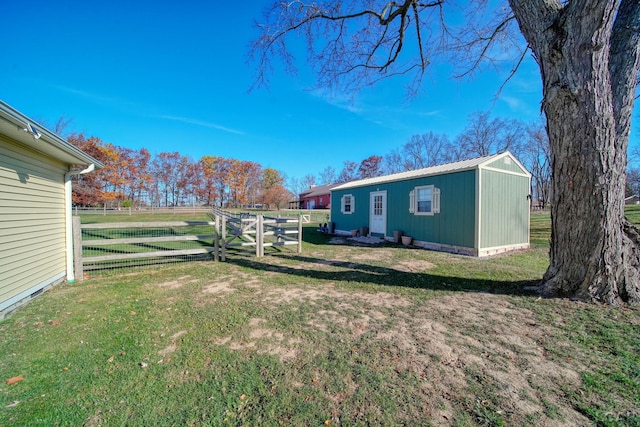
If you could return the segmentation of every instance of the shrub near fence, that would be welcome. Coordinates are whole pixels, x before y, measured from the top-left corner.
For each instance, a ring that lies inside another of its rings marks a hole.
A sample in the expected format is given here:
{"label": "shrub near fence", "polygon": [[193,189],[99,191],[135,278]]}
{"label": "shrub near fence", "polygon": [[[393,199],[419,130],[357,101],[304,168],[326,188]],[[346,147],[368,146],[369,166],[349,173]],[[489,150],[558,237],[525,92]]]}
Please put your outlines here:
{"label": "shrub near fence", "polygon": [[174,262],[208,259],[213,259],[211,254],[214,250],[214,222],[204,221],[137,222],[83,224],[77,215],[74,219],[74,255],[75,275],[81,281],[85,271],[100,269],[104,270]]}

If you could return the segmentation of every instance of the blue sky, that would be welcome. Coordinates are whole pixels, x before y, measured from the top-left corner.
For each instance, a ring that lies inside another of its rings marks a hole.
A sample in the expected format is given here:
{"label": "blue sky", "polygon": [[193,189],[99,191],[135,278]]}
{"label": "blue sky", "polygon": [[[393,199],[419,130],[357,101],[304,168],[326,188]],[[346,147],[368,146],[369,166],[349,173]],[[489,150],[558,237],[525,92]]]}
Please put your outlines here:
{"label": "blue sky", "polygon": [[[447,133],[453,139],[463,128],[470,112],[492,108],[493,116],[512,117],[529,122],[539,119],[541,88],[538,68],[530,58],[502,92],[497,102],[494,98],[507,73],[487,72],[465,81],[451,80],[448,65],[437,66],[423,84],[426,91],[408,103],[401,80],[388,80],[359,94],[353,102],[307,90],[312,81],[303,63],[299,78],[292,78],[277,68],[270,88],[248,92],[254,77],[253,65],[248,63],[248,45],[256,35],[252,22],[260,19],[265,2],[231,2],[119,1],[24,1],[3,4],[0,34],[5,42],[0,49],[0,98],[31,118],[53,123],[63,115],[73,120],[69,129],[118,145],[135,149],[145,147],[153,153],[176,151],[196,159],[208,154],[259,162],[262,166],[278,169],[290,178],[317,175],[328,165],[339,171],[345,159],[358,162],[371,155],[384,155],[405,143],[411,135],[430,131]],[[632,143],[639,132],[633,130]]]}

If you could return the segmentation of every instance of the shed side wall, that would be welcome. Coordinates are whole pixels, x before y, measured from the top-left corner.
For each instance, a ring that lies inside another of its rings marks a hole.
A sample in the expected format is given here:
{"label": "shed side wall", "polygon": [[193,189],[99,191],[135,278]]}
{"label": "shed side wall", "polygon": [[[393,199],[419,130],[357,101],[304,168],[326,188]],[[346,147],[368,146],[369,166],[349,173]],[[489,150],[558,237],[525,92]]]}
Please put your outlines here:
{"label": "shed side wall", "polygon": [[64,163],[38,153],[0,135],[0,257],[3,261],[0,265],[0,311],[12,305],[15,301],[52,284],[64,277],[66,267],[65,260],[64,175],[67,169]]}
{"label": "shed side wall", "polygon": [[529,191],[529,177],[486,170],[482,170],[481,189],[481,220],[480,248],[488,248],[513,245],[529,244],[529,202],[527,198]]}
{"label": "shed side wall", "polygon": [[[467,171],[372,185],[344,190],[332,190],[331,220],[336,223],[336,229],[346,231],[369,225],[369,193],[377,191],[387,191],[387,235],[392,236],[394,230],[402,230],[406,235],[423,242],[470,248],[474,248],[475,204],[475,170]],[[433,215],[415,215],[409,212],[409,194],[416,186],[434,185],[440,189],[440,213]],[[357,202],[354,214],[345,215],[340,212],[341,206],[340,201],[343,194],[352,194]]]}
{"label": "shed side wall", "polygon": [[[336,230],[349,231],[349,230],[358,229],[363,226],[367,226],[369,221],[369,212],[368,208],[369,200],[369,192],[361,188],[354,188],[340,191],[332,191],[331,196],[331,221],[335,222],[335,226]],[[341,214],[341,197],[347,194],[351,194],[355,201],[353,213],[347,214]]]}
{"label": "shed side wall", "polygon": [[492,162],[488,163],[485,167],[502,170],[513,173],[523,175],[527,175],[527,171],[525,170],[515,161],[509,156],[505,156],[507,157],[499,158]]}

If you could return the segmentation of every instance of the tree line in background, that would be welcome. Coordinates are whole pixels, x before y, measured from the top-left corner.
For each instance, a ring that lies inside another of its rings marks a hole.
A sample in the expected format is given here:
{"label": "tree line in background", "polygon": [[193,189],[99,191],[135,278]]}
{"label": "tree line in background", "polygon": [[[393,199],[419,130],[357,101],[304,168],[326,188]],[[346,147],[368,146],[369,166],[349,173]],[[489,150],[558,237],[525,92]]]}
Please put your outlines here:
{"label": "tree line in background", "polygon": [[[134,207],[208,206],[231,207],[264,206],[278,209],[285,207],[303,191],[313,186],[341,183],[422,168],[489,155],[509,150],[519,159],[532,175],[532,197],[538,207],[544,208],[550,200],[551,176],[550,150],[546,131],[542,122],[525,124],[517,120],[491,117],[490,112],[471,113],[463,130],[453,141],[447,134],[430,132],[413,135],[402,145],[383,156],[373,155],[359,162],[345,160],[340,171],[331,166],[324,168],[317,176],[310,174],[302,178],[292,177],[288,179],[286,173],[270,168],[263,168],[259,163],[215,156],[204,156],[196,161],[177,152],[162,152],[154,156],[146,149],[134,150],[105,142],[94,136],[86,138],[84,134],[72,134],[67,138],[71,143],[105,164],[105,168],[90,174],[78,176],[74,186],[73,203],[78,206]],[[640,169],[631,167],[628,172],[628,194],[640,194]],[[629,155],[640,159],[640,149]]]}
{"label": "tree line in background", "polygon": [[339,172],[331,166],[326,167],[318,176],[308,175],[301,180],[291,179],[289,187],[296,194],[312,185],[324,185],[374,177],[429,167],[442,164],[491,155],[509,150],[519,159],[532,175],[532,198],[543,208],[550,199],[551,168],[549,144],[546,131],[542,122],[526,124],[516,120],[500,118],[492,118],[489,111],[478,111],[469,115],[466,126],[453,141],[447,134],[430,132],[413,135],[402,145],[383,156],[373,155],[361,161],[360,163],[348,160],[343,162],[343,167]]}
{"label": "tree line in background", "polygon": [[292,196],[284,187],[284,179],[276,169],[263,168],[258,163],[215,156],[204,156],[196,161],[177,152],[162,152],[154,156],[145,148],[134,150],[104,142],[98,137],[87,137],[83,134],[71,134],[67,139],[71,143],[103,163],[106,167],[91,174],[79,175],[73,186],[73,203],[77,206],[103,206],[112,208],[131,207],[136,208],[147,207],[198,206],[243,207],[258,204],[278,209],[286,206]]}

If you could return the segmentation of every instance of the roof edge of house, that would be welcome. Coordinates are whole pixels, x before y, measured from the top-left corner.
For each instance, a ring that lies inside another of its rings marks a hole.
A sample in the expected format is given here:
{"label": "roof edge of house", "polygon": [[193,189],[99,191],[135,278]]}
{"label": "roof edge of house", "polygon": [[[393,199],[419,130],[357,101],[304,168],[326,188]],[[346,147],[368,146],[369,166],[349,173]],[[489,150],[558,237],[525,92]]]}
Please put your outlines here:
{"label": "roof edge of house", "polygon": [[[480,169],[489,163],[503,157],[509,156],[517,162],[518,166],[522,168],[529,177],[529,173],[524,167],[515,157],[512,153],[506,151],[500,153],[454,162],[408,171],[373,178],[369,178],[348,182],[337,186],[331,189],[331,191],[338,190],[343,190],[371,185],[402,181],[413,179],[467,171]],[[474,162],[468,166],[463,167],[462,164]],[[460,169],[454,166],[460,164]],[[451,168],[444,168],[449,165]]]}
{"label": "roof edge of house", "polygon": [[[24,137],[17,140],[22,143],[38,151],[43,151],[39,145],[40,141],[44,141],[56,150],[60,151],[72,158],[78,160],[77,164],[94,164],[96,168],[104,168],[104,164],[81,150],[48,129],[14,108],[0,99],[0,117],[16,126],[19,131],[24,131]],[[36,129],[39,136],[36,137],[28,132],[29,126]],[[22,135],[18,132],[17,135]]]}

